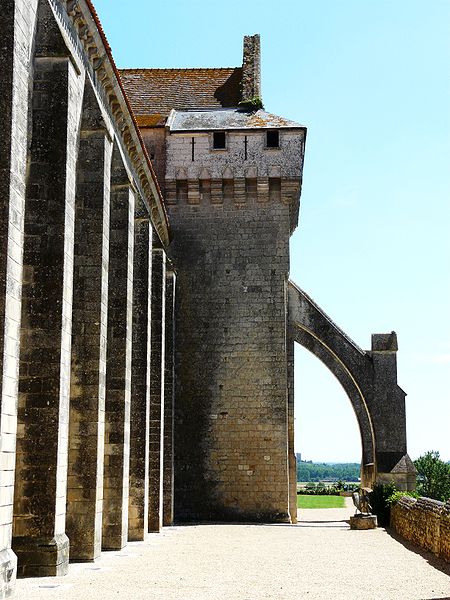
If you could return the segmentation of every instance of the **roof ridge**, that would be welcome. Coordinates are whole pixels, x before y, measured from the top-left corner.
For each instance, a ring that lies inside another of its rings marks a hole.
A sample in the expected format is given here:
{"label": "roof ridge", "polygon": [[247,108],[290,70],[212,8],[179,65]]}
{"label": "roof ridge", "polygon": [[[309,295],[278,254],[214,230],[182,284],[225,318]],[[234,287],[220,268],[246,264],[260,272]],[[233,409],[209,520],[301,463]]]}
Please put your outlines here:
{"label": "roof ridge", "polygon": [[232,69],[243,68],[238,66],[234,66],[230,67],[201,67],[179,68],[174,68],[170,67],[166,68],[165,67],[159,68],[120,68],[118,72],[131,71],[201,71],[199,70],[207,71],[234,70]]}

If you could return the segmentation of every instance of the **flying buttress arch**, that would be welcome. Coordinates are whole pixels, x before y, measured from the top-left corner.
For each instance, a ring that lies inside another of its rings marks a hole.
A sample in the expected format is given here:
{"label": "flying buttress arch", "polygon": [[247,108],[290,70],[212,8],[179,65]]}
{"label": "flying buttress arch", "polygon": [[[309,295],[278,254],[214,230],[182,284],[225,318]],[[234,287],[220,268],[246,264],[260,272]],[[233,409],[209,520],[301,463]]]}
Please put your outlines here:
{"label": "flying buttress arch", "polygon": [[314,302],[310,297],[293,283],[289,281],[288,296],[289,311],[288,334],[291,341],[298,343],[315,355],[335,376],[347,394],[356,416],[360,431],[362,446],[362,479],[369,483],[375,478],[376,443],[373,425],[368,405],[372,394],[373,368],[372,363],[368,355],[353,342]]}

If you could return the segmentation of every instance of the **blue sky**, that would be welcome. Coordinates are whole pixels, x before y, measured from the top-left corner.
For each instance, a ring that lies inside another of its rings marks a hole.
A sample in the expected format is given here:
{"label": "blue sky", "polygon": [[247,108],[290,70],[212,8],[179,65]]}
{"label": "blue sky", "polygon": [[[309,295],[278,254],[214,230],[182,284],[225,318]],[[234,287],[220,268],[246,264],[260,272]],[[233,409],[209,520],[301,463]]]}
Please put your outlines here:
{"label": "blue sky", "polygon": [[[407,395],[408,450],[413,459],[429,449],[439,450],[443,458],[450,461],[450,108],[450,2],[446,0],[295,0],[213,3],[200,0],[172,0],[169,12],[163,3],[144,0],[112,0],[94,1],[119,67],[180,67],[239,66],[242,60],[242,39],[245,34],[262,34],[262,86],[265,109],[308,126],[300,223],[291,243],[291,276],[362,348],[369,349],[371,332],[398,332],[398,380]],[[360,437],[350,403],[335,379],[315,357],[298,347],[296,357],[296,446],[306,459],[333,461],[360,460]]]}

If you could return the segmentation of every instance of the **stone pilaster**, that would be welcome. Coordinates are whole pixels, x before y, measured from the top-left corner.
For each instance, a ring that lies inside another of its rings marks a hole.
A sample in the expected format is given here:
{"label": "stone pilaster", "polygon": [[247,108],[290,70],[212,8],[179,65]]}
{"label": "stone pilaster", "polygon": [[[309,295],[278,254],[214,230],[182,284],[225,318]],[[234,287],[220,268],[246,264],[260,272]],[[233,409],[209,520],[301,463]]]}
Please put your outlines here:
{"label": "stone pilaster", "polygon": [[23,288],[18,419],[19,427],[17,450],[13,545],[19,560],[18,573],[25,576],[62,575],[68,570],[69,541],[65,533],[71,336],[72,322],[72,292],[74,236],[75,172],[83,77],[77,74],[70,60],[61,56],[39,56],[35,59],[32,116],[32,133],[26,201]]}
{"label": "stone pilaster", "polygon": [[154,243],[152,254],[151,309],[151,348],[150,371],[150,428],[149,461],[149,532],[159,532],[162,526],[163,510],[163,457],[164,435],[164,394],[165,344],[165,288],[166,258],[164,250]]}
{"label": "stone pilaster", "polygon": [[131,396],[130,473],[129,506],[128,540],[143,540],[148,530],[149,440],[150,380],[150,323],[152,228],[148,218],[144,218],[138,213],[135,219],[135,239],[133,285],[133,338],[132,361]]}
{"label": "stone pilaster", "polygon": [[2,4],[2,30],[0,48],[0,270],[0,382],[1,398],[0,421],[0,512],[2,516],[0,523],[0,598],[9,597],[13,592],[16,575],[17,557],[11,549],[13,513],[14,478],[17,422],[17,398],[22,284],[23,238],[28,117],[29,47],[32,41],[35,5],[32,1],[25,11],[21,3],[8,0]]}
{"label": "stone pilaster", "polygon": [[176,276],[174,272],[168,270],[166,273],[166,300],[165,323],[165,363],[164,386],[164,450],[163,473],[163,526],[169,526],[173,524],[174,516],[174,391],[174,352],[175,302]]}
{"label": "stone pilaster", "polygon": [[269,177],[257,177],[257,196],[258,202],[269,202]]}
{"label": "stone pilaster", "polygon": [[132,303],[134,228],[134,192],[125,180],[126,176],[116,164],[120,159],[115,151],[112,176],[111,197],[108,296],[107,364],[106,375],[105,428],[104,487],[102,549],[120,549],[127,543],[128,530],[129,463],[130,441],[131,355],[132,349]]}
{"label": "stone pilaster", "polygon": [[[75,227],[74,284],[73,314],[71,392],[70,401],[68,488],[66,528],[70,541],[70,560],[95,560],[101,553],[103,484],[105,396],[106,350],[108,294],[109,210],[110,178],[112,143],[100,123],[91,122],[84,124],[81,132],[77,172]],[[89,120],[91,108],[88,103],[90,93],[86,90],[83,120]]]}
{"label": "stone pilaster", "polygon": [[288,462],[289,484],[289,512],[292,523],[297,523],[297,468],[294,441],[294,342],[287,326],[287,365],[288,387],[288,405],[287,409],[288,423]]}
{"label": "stone pilaster", "polygon": [[175,204],[177,203],[176,192],[176,181],[174,180],[166,180],[165,183],[165,200],[167,204]]}
{"label": "stone pilaster", "polygon": [[211,179],[210,198],[211,204],[222,204],[223,202],[222,183],[222,179],[215,178]]}
{"label": "stone pilaster", "polygon": [[247,200],[246,195],[246,191],[245,178],[235,178],[234,183],[234,199],[237,204],[245,204]]}
{"label": "stone pilaster", "polygon": [[387,334],[372,334],[372,343],[371,354],[373,365],[373,396],[370,400],[369,406],[375,437],[377,475],[381,478],[392,470],[407,452],[406,439],[405,393],[397,386],[397,337],[395,331]]}
{"label": "stone pilaster", "polygon": [[197,179],[188,179],[188,204],[197,205],[200,203],[199,180]]}

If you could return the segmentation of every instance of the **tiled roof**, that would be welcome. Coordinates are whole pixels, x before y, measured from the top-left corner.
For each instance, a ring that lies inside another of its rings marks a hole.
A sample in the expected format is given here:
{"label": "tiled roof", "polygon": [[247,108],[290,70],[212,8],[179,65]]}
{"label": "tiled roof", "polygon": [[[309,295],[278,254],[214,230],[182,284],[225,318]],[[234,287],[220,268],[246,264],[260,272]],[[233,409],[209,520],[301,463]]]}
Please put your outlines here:
{"label": "tiled roof", "polygon": [[168,116],[172,109],[178,109],[236,107],[241,99],[241,92],[240,87],[242,76],[242,67],[234,68],[204,68],[182,69],[128,69],[120,70],[121,79],[135,114],[142,116],[156,113]]}
{"label": "tiled roof", "polygon": [[181,131],[236,129],[275,128],[303,128],[304,126],[292,121],[267,112],[261,109],[252,112],[236,109],[214,109],[206,110],[174,111],[171,116],[167,124],[172,132]]}
{"label": "tiled roof", "polygon": [[141,115],[137,114],[135,115],[137,123],[138,123],[139,127],[164,127],[166,122],[166,116],[162,115],[158,113],[148,114]]}

